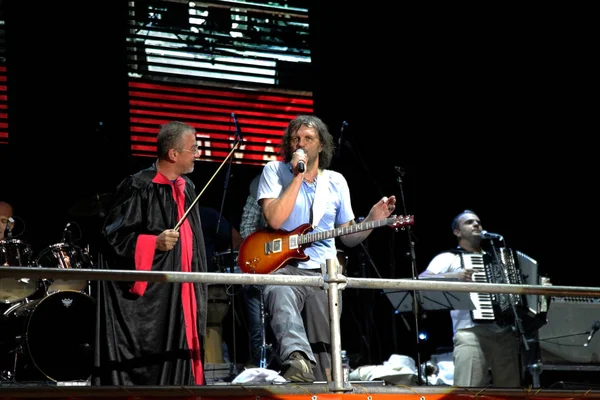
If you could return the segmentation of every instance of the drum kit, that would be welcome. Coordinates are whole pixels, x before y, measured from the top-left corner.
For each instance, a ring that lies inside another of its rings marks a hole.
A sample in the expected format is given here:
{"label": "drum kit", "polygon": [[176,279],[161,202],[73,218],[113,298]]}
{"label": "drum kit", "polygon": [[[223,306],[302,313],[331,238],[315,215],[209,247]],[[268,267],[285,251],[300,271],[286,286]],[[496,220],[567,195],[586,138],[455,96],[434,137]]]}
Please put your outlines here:
{"label": "drum kit", "polygon": [[[0,381],[9,382],[36,381],[83,381],[90,378],[93,361],[93,352],[95,317],[95,300],[91,297],[89,281],[77,280],[18,278],[0,278],[0,304],[3,310],[0,322]],[[30,245],[22,240],[10,237],[0,240],[0,267],[59,268],[94,268],[88,249],[76,245],[71,241],[53,244],[45,248],[35,257]]]}

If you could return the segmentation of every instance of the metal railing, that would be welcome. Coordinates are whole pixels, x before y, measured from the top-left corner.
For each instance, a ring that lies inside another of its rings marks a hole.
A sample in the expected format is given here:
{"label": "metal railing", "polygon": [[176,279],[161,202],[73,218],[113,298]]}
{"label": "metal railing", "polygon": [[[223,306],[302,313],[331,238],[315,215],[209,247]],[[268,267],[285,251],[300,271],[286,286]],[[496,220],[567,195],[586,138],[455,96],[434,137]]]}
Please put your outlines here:
{"label": "metal railing", "polygon": [[366,289],[384,289],[411,291],[443,291],[522,294],[536,294],[550,296],[563,296],[600,297],[600,288],[593,287],[529,285],[483,283],[412,279],[350,278],[338,273],[335,260],[327,260],[326,273],[322,276],[314,277],[268,274],[170,272],[97,269],[71,269],[38,267],[4,266],[0,267],[0,278],[22,278],[76,280],[91,280],[141,281],[170,283],[199,282],[209,284],[270,285],[283,285],[321,287],[328,292],[331,327],[332,388],[334,392],[352,391],[352,387],[344,387],[341,359],[341,338],[339,304],[339,291],[347,288]]}

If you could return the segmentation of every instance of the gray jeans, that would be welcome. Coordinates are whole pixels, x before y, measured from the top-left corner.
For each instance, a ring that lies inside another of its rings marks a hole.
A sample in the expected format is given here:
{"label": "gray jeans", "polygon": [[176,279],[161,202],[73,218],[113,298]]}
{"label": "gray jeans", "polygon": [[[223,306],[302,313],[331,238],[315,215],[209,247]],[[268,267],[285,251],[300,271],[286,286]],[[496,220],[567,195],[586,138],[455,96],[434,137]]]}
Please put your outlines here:
{"label": "gray jeans", "polygon": [[[324,290],[318,287],[273,285],[266,286],[264,292],[265,304],[271,317],[271,325],[275,338],[281,360],[285,361],[293,351],[301,351],[307,355],[312,364],[316,367],[314,372],[316,380],[330,380],[331,358],[329,352],[329,346],[331,341],[328,296]],[[284,275],[321,276],[321,270],[307,270],[288,265],[274,272],[273,274]],[[312,351],[316,348],[317,355]],[[341,311],[341,297],[340,299],[340,313]]]}

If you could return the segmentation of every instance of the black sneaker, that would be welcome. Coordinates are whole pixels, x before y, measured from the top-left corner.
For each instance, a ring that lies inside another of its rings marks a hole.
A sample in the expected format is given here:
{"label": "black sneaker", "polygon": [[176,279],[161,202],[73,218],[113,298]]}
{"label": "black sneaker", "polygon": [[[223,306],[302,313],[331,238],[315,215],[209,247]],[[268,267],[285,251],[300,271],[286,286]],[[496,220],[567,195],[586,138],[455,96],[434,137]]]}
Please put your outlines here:
{"label": "black sneaker", "polygon": [[280,375],[290,382],[300,382],[311,383],[315,381],[315,377],[312,371],[312,366],[309,360],[304,357],[301,352],[293,352],[289,357],[282,365]]}

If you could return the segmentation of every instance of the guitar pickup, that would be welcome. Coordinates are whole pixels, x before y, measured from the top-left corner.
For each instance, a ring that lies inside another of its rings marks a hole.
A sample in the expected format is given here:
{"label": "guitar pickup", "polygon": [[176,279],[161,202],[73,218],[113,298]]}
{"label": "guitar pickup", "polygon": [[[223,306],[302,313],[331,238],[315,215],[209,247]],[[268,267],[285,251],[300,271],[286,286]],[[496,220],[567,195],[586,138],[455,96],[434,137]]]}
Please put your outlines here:
{"label": "guitar pickup", "polygon": [[289,249],[297,249],[298,247],[298,235],[293,235],[289,237],[289,241],[288,243]]}
{"label": "guitar pickup", "polygon": [[282,239],[274,239],[276,240],[266,242],[265,245],[265,254],[278,253],[282,251]]}

